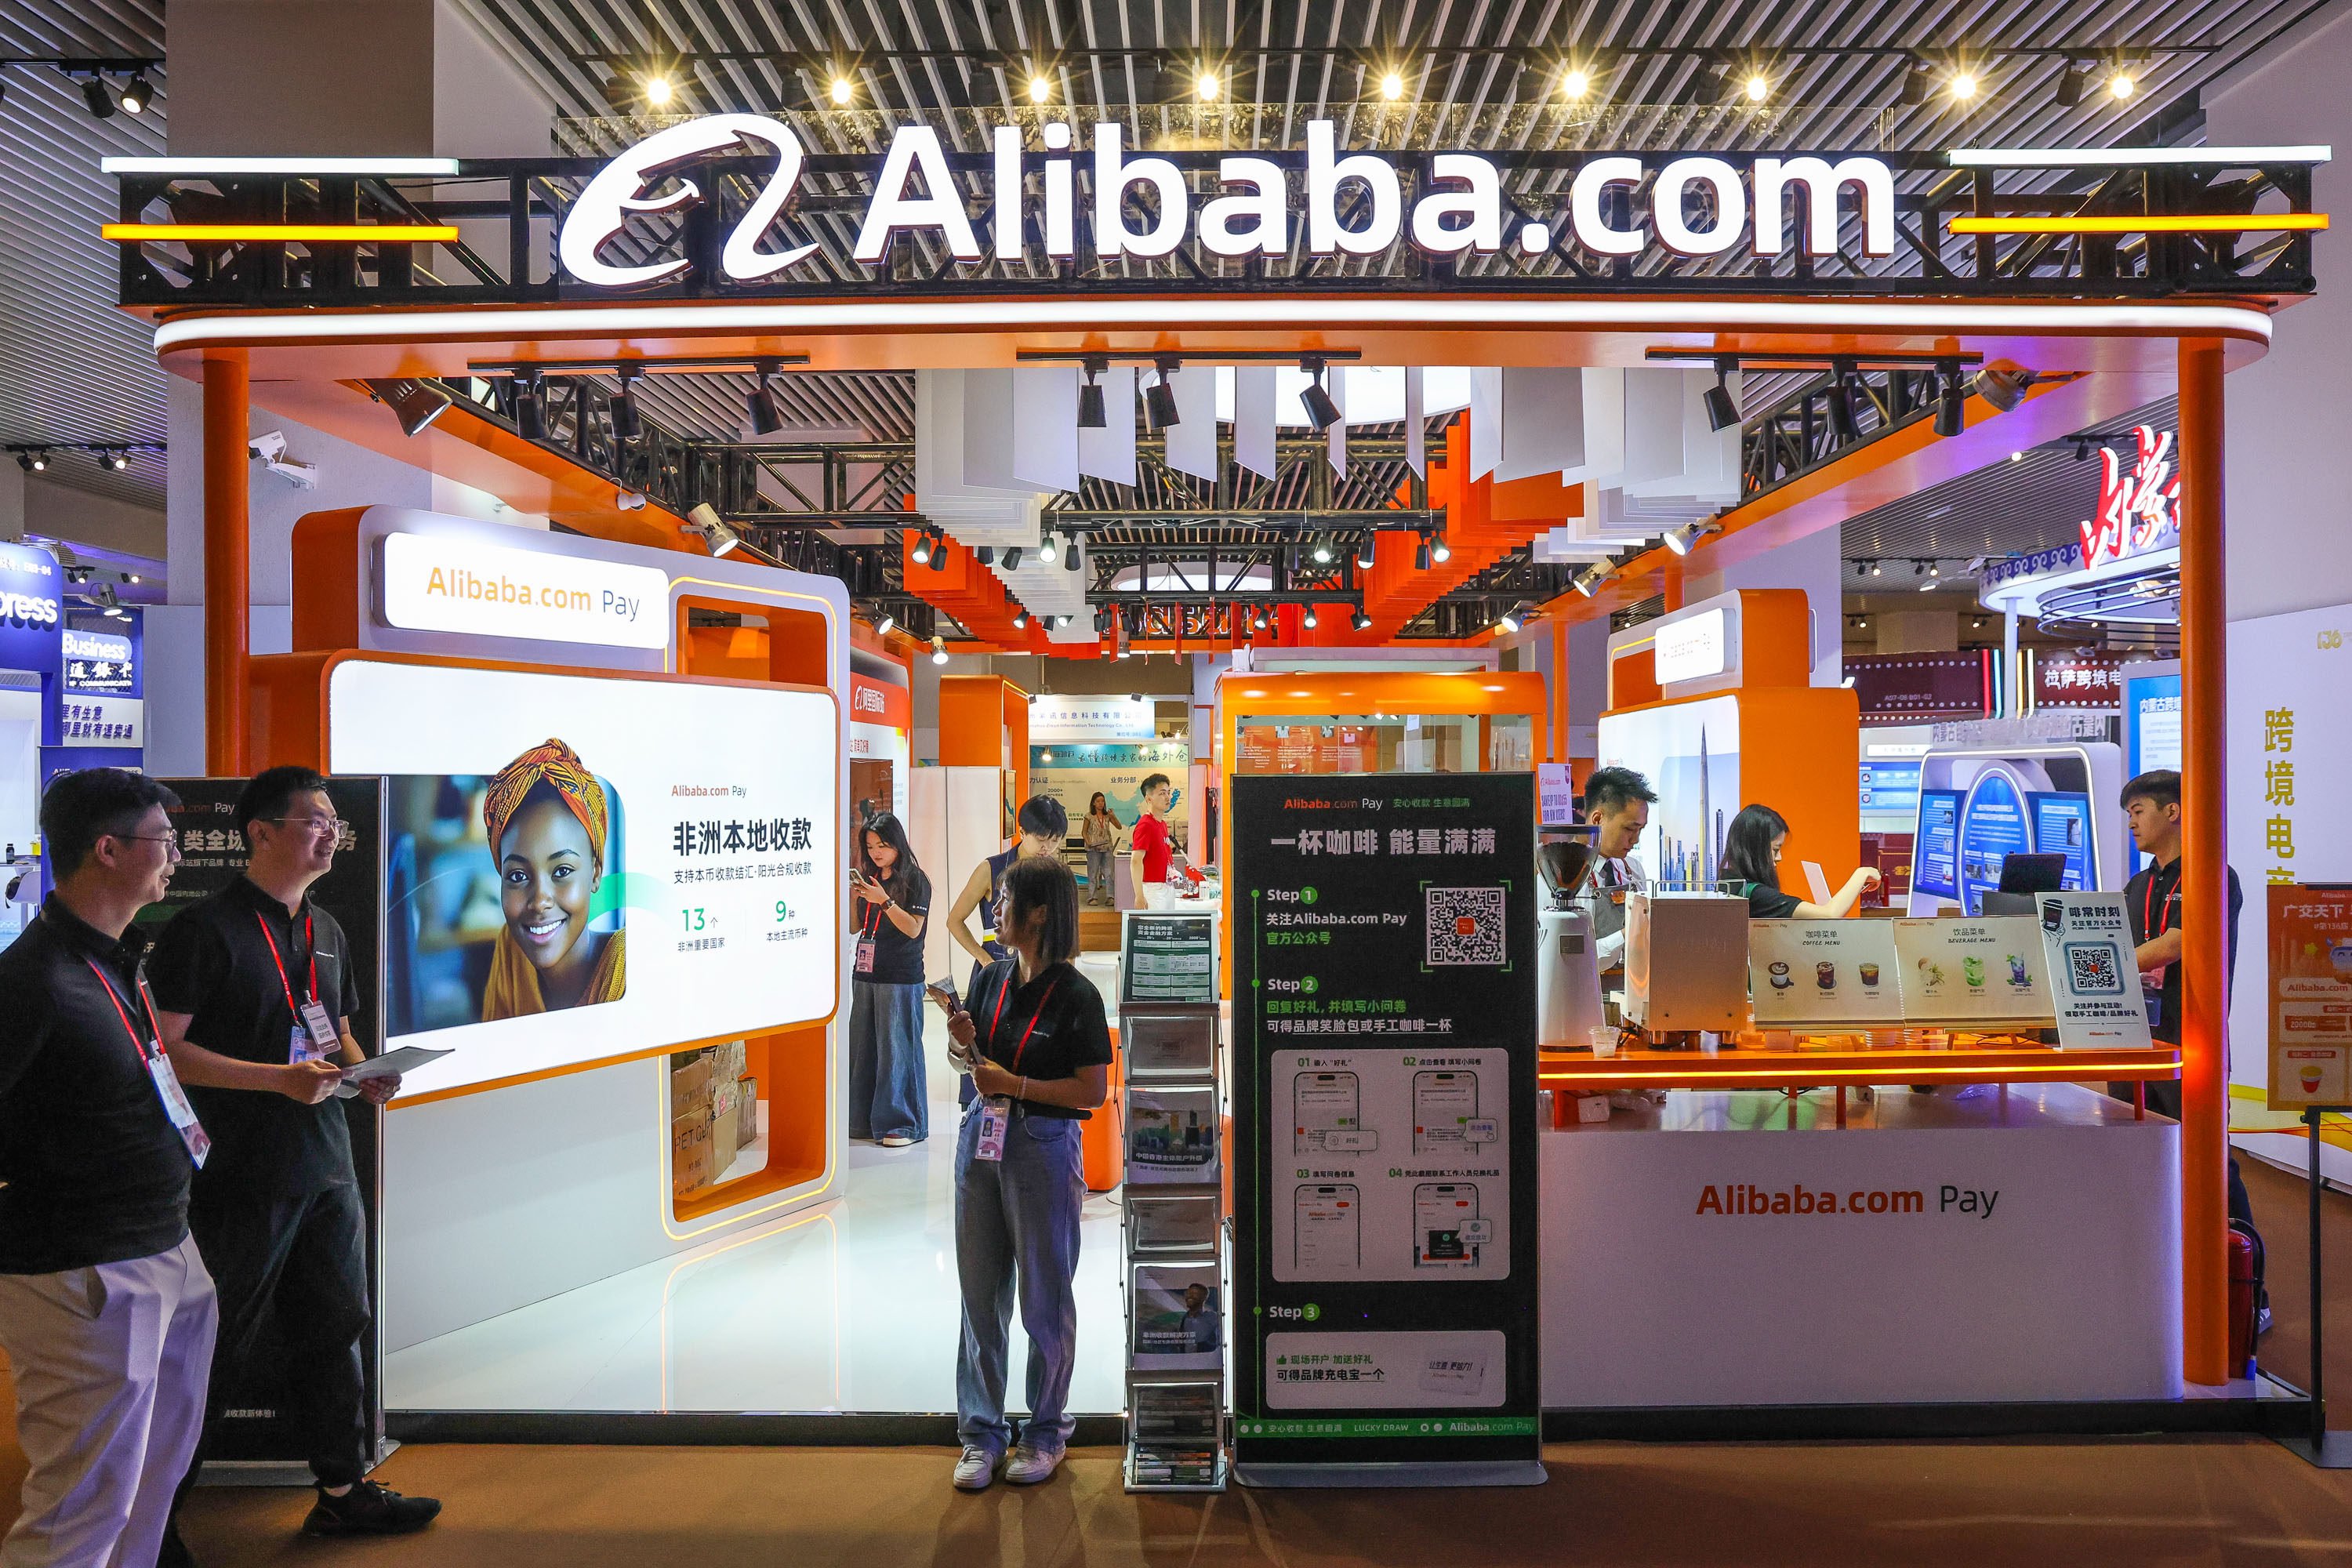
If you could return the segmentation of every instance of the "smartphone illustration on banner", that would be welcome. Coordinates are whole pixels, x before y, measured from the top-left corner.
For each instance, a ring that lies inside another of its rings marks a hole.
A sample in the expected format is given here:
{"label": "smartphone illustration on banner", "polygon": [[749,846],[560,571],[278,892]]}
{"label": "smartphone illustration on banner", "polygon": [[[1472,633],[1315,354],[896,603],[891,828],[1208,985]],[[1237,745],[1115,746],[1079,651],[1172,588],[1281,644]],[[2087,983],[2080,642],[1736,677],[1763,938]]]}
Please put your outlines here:
{"label": "smartphone illustration on banner", "polygon": [[1355,1270],[1360,1263],[1360,1201],[1358,1187],[1351,1184],[1301,1185],[1296,1189],[1294,1235],[1296,1266],[1302,1274]]}
{"label": "smartphone illustration on banner", "polygon": [[1469,1122],[1478,1116],[1478,1088],[1476,1073],[1469,1071],[1420,1071],[1412,1079],[1413,1153],[1457,1152],[1465,1147]]}
{"label": "smartphone illustration on banner", "polygon": [[1415,1266],[1440,1268],[1475,1268],[1479,1260],[1479,1246],[1468,1239],[1469,1226],[1479,1217],[1479,1192],[1474,1184],[1419,1184],[1414,1189]]}
{"label": "smartphone illustration on banner", "polygon": [[1354,1146],[1350,1138],[1332,1139],[1331,1134],[1353,1134],[1360,1127],[1360,1096],[1358,1074],[1349,1071],[1331,1072],[1300,1072],[1294,1076],[1294,1153],[1318,1153]]}

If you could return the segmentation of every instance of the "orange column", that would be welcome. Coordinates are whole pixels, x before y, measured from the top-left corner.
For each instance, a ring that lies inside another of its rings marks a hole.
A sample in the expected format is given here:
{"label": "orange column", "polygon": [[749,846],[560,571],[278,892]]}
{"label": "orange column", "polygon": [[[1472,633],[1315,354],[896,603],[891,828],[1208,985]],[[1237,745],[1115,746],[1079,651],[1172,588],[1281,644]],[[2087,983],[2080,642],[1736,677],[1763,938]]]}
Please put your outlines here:
{"label": "orange column", "polygon": [[2181,1177],[2183,1207],[2184,1375],[2192,1384],[2219,1384],[2227,1379],[2226,1173],[2227,1161],[2225,662],[2222,345],[2216,340],[2183,340],[2179,350],[2180,478],[2183,838],[2183,957]]}
{"label": "orange column", "polygon": [[250,568],[248,497],[249,424],[247,365],[241,350],[203,361],[201,433],[204,524],[206,770],[214,775],[237,775],[247,772]]}
{"label": "orange column", "polygon": [[1664,613],[1677,612],[1685,606],[1684,580],[1684,562],[1682,557],[1669,552],[1662,571],[1662,606]]}

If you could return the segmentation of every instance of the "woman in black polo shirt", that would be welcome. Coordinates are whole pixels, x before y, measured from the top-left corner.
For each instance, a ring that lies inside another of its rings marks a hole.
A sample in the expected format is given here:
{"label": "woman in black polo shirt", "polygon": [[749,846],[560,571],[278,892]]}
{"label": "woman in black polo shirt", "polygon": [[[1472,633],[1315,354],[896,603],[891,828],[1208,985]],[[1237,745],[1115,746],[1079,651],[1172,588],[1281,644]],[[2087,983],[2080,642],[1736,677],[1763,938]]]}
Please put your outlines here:
{"label": "woman in black polo shirt", "polygon": [[853,967],[853,997],[849,1034],[849,1137],[876,1140],[884,1147],[903,1148],[928,1137],[928,1106],[922,1036],[923,942],[929,895],[929,879],[916,860],[900,821],[889,812],[877,812],[863,820],[854,889],[859,926]]}
{"label": "woman in black polo shirt", "polygon": [[1006,872],[996,929],[1015,955],[982,968],[949,1026],[960,1056],[970,1062],[973,1087],[964,1107],[956,1158],[956,1239],[963,1316],[957,1373],[959,1432],[963,1447],[953,1478],[958,1488],[975,1490],[987,1487],[1013,1434],[1004,1414],[1007,1343],[1014,1292],[1029,1340],[1026,1394],[1031,1413],[1003,1473],[1015,1485],[1044,1481],[1059,1464],[1073,1425],[1065,1409],[1074,1364],[1076,1316],[1074,1290],[1083,1189],[1079,1122],[1106,1100],[1111,1047],[1101,997],[1069,962],[1078,951],[1078,905],[1075,879],[1058,858],[1017,860]]}
{"label": "woman in black polo shirt", "polygon": [[1748,900],[1753,919],[1841,920],[1851,911],[1864,891],[1878,885],[1881,874],[1870,867],[1856,869],[1828,904],[1818,906],[1780,889],[1778,868],[1789,833],[1788,823],[1775,809],[1760,805],[1748,805],[1738,813],[1727,831],[1719,884]]}

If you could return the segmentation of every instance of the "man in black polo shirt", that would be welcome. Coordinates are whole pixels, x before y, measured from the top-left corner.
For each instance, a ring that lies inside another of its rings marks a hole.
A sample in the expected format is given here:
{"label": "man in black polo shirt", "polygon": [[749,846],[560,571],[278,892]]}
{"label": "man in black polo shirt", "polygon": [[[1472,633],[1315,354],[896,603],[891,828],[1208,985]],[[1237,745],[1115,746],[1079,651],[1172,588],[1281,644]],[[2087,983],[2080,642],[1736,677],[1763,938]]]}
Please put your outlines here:
{"label": "man in black polo shirt", "polygon": [[29,1461],[19,1514],[0,1549],[6,1566],[154,1563],[177,1482],[198,1439],[215,1327],[215,1291],[185,1223],[192,1163],[207,1144],[160,1047],[140,967],[144,943],[125,934],[136,911],[162,897],[179,855],[166,809],[176,799],[158,783],[122,769],[92,769],[60,775],[45,793],[39,820],[57,881],[39,915],[0,957],[0,1342],[14,1372],[19,1439]]}
{"label": "man in black polo shirt", "polygon": [[[319,1486],[318,1500],[302,1527],[308,1534],[392,1534],[423,1528],[440,1510],[435,1500],[404,1498],[365,1478],[373,1458],[360,1344],[373,1320],[364,1255],[364,1223],[343,1111],[332,1100],[343,1068],[366,1059],[349,1029],[362,994],[348,965],[349,943],[333,916],[309,900],[308,889],[330,868],[341,829],[321,776],[307,768],[275,767],[246,787],[236,812],[250,854],[247,871],[235,884],[176,915],[157,943],[152,978],[166,1046],[215,1141],[215,1153],[194,1186],[190,1225],[220,1290],[222,1330],[207,1411],[208,1430],[248,1360],[258,1327],[272,1310],[286,1348],[286,1397]],[[376,1104],[396,1092],[398,1079],[372,1079],[363,1087]],[[201,1453],[180,1495],[201,1468]]]}

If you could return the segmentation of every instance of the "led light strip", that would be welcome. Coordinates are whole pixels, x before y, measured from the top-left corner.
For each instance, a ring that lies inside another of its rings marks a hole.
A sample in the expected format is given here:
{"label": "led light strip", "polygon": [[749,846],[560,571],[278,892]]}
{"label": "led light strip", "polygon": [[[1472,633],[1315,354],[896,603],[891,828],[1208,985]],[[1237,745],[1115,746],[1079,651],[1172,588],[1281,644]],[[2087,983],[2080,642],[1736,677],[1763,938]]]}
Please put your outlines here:
{"label": "led light strip", "polygon": [[2217,215],[2026,216],[2010,217],[1955,216],[1948,224],[1954,235],[1978,235],[2221,233],[2326,230],[2330,226],[2328,214],[2284,213],[2244,216]]}
{"label": "led light strip", "polygon": [[222,242],[373,243],[456,243],[460,231],[452,225],[356,225],[159,224],[110,223],[101,226],[101,238],[128,244],[155,241]]}
{"label": "led light strip", "polygon": [[203,157],[111,156],[101,159],[101,172],[110,174],[142,174],[193,177],[237,174],[307,176],[420,176],[457,174],[459,164],[456,158],[428,157],[309,157],[237,156]]}
{"label": "led light strip", "polygon": [[2332,147],[2326,145],[2297,146],[2028,149],[1956,149],[1947,154],[1953,166],[2033,167],[2196,165],[2240,166],[2269,163],[2332,162]]}
{"label": "led light strip", "polygon": [[1811,331],[1869,331],[1935,336],[1979,333],[2143,333],[2164,336],[2236,336],[2267,343],[2273,332],[2267,311],[2238,304],[2168,305],[2151,301],[2053,305],[1917,302],[1435,299],[1094,298],[1034,300],[964,300],[746,304],[536,307],[415,311],[396,310],[179,317],[157,327],[154,342],[158,354],[203,346],[346,342],[599,338],[636,334],[793,334],[877,330],[907,331],[1082,329],[1161,331],[1186,325],[1294,331],[1346,330],[1456,331],[1505,328],[1704,332],[1780,329]]}

